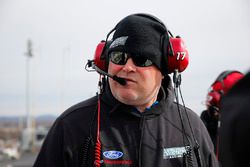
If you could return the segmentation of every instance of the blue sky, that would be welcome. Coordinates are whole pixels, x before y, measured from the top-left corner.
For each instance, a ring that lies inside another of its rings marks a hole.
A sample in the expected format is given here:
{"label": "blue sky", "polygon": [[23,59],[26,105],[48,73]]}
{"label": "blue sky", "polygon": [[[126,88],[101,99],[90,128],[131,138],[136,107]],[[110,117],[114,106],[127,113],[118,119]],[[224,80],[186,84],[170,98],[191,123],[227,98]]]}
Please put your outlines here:
{"label": "blue sky", "polygon": [[94,95],[97,89],[98,74],[86,72],[84,67],[88,59],[92,59],[96,46],[116,24],[122,18],[133,13],[143,12],[152,14],[160,18],[175,35],[180,35],[185,41],[189,51],[190,59],[189,67],[182,73],[182,91],[186,105],[199,114],[205,107],[202,103],[205,99],[208,88],[221,71],[228,70],[238,70],[246,73],[250,68],[250,56],[248,52],[250,45],[250,2],[246,0],[206,0],[202,1],[196,0],[183,1],[179,0],[172,1],[160,0],[150,1],[146,0],[140,1],[129,0],[120,2],[113,0],[100,1],[94,0],[89,1],[81,0],[70,1],[66,0],[0,0],[0,54],[1,58],[0,65],[0,115],[26,115],[26,63],[27,59],[25,55],[28,39],[32,40],[33,57],[29,59],[30,75],[30,107],[32,115],[51,114],[58,115],[72,105]]}

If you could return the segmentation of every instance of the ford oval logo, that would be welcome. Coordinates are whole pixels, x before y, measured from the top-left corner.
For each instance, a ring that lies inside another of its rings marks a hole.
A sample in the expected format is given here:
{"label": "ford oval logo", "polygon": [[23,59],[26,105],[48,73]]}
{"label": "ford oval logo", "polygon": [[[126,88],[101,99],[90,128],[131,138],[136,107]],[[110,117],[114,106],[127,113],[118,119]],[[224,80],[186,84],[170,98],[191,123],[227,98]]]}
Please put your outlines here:
{"label": "ford oval logo", "polygon": [[119,151],[111,150],[113,151],[107,151],[103,152],[104,157],[108,158],[109,159],[117,159],[123,156],[123,153]]}

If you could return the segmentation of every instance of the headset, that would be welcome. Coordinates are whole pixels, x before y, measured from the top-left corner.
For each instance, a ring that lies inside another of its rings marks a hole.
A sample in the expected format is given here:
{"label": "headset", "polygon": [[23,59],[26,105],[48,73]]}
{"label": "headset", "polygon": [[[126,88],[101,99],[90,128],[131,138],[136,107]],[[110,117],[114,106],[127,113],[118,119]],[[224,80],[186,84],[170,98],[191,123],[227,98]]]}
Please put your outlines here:
{"label": "headset", "polygon": [[[219,74],[219,75],[212,84],[209,89],[206,100],[206,104],[208,108],[209,114],[211,114],[213,117],[216,112],[219,113],[220,113],[220,105],[222,97],[230,90],[232,86],[244,76],[241,72],[233,70],[226,70]],[[220,138],[218,134],[217,136],[217,138],[216,153],[215,151],[217,159],[218,158],[219,138]],[[220,118],[218,118],[218,128],[220,128]]]}
{"label": "headset", "polygon": [[210,87],[210,89],[207,96],[206,103],[210,108],[210,106],[212,107],[219,111],[220,106],[220,102],[223,95],[225,95],[234,84],[244,76],[241,72],[233,70],[225,70],[227,71],[223,71],[216,79]]}
{"label": "headset", "polygon": [[[160,24],[164,26],[166,30],[166,34],[165,35],[167,39],[167,44],[165,40],[162,40],[162,46],[163,44],[162,50],[163,58],[165,61],[167,72],[165,73],[170,74],[175,72],[175,71],[179,72],[183,72],[187,67],[189,63],[189,56],[187,48],[182,38],[179,36],[174,37],[172,34],[166,27],[162,21],[152,15],[141,13],[137,13],[139,14],[131,14],[133,15],[147,18],[159,23]],[[95,51],[94,58],[94,63],[97,67],[103,71],[107,72],[108,51],[109,44],[113,41],[109,41],[108,39],[111,33],[115,31],[117,26],[119,23],[108,33],[106,40],[101,41],[97,46]]]}

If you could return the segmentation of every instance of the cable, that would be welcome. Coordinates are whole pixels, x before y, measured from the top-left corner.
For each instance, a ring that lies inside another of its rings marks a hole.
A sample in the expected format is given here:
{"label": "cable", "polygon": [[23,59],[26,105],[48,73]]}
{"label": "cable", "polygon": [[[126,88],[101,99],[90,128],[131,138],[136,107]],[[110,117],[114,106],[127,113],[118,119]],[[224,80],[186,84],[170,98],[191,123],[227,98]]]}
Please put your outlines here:
{"label": "cable", "polygon": [[183,117],[180,110],[179,106],[179,102],[178,93],[176,89],[177,89],[175,84],[174,87],[174,91],[176,99],[178,113],[180,118],[182,131],[184,131],[182,133],[183,139],[183,143],[186,147],[185,138],[186,136],[186,138],[188,137],[184,134],[186,134],[183,122]]}
{"label": "cable", "polygon": [[99,85],[98,83],[99,87],[98,98],[98,102],[97,119],[97,133],[95,147],[95,158],[94,163],[95,167],[100,167],[101,165],[101,149],[100,132],[100,120],[101,104],[100,104],[101,99],[102,85],[101,87],[102,83],[102,75],[100,75],[99,80]]}
{"label": "cable", "polygon": [[203,167],[202,161],[201,158],[200,149],[199,151],[200,146],[197,141],[194,135],[193,129],[191,125],[189,117],[187,113],[186,107],[184,102],[184,98],[183,98],[180,85],[179,86],[179,91],[181,98],[184,108],[184,111],[187,118],[188,122],[191,132],[191,134],[195,143],[194,150],[195,155],[197,160],[198,166],[199,167]]}
{"label": "cable", "polygon": [[181,124],[183,132],[182,135],[183,133],[183,142],[185,146],[187,146],[185,142],[185,136],[188,142],[188,137],[187,137],[183,121],[183,117],[180,110],[179,105],[180,104],[179,101],[178,92],[178,88],[180,85],[181,84],[180,75],[176,69],[174,72],[173,78],[174,86],[174,92],[176,100],[178,113],[181,121]]}
{"label": "cable", "polygon": [[[186,152],[184,153],[183,154],[183,167],[193,167],[193,161],[192,150],[190,144],[191,143],[186,144],[185,139],[185,137],[187,142],[189,141],[188,138],[184,125],[184,122],[182,114],[180,110],[179,105],[178,89],[181,83],[181,76],[177,70],[175,70],[174,73],[173,77],[174,87],[174,91],[176,99],[177,107],[177,108],[181,122],[183,139],[183,143],[185,147]],[[184,107],[185,109],[185,106]]]}
{"label": "cable", "polygon": [[83,154],[82,167],[88,167],[88,162],[89,156],[90,144],[92,139],[90,136],[85,140],[83,148]]}
{"label": "cable", "polygon": [[[181,76],[177,70],[176,69],[173,76],[174,88],[175,94],[178,106],[179,104],[178,95],[178,89],[181,97],[181,98],[184,109],[185,114],[188,122],[188,126],[190,127],[191,134],[193,139],[195,143],[195,145],[193,148],[195,155],[195,156],[197,160],[198,167],[203,167],[203,163],[202,165],[200,150],[199,149],[200,147],[194,135],[194,134],[190,121],[189,117],[187,113],[186,107],[184,102],[184,98],[183,98],[180,85],[181,85]],[[188,146],[186,146],[186,152],[183,156],[183,166],[186,167],[192,167],[193,165],[192,148]],[[181,122],[183,129],[184,127],[183,122],[183,118],[180,112],[179,106],[178,109],[178,110],[182,124]],[[184,132],[185,134],[185,129]],[[186,137],[187,139],[187,136]]]}

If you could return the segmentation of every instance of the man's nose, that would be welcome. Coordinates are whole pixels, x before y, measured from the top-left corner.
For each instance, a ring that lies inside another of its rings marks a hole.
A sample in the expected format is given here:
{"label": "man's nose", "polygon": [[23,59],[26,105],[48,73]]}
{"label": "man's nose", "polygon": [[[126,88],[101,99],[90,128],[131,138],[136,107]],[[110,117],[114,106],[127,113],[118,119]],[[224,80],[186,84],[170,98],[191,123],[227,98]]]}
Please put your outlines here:
{"label": "man's nose", "polygon": [[123,70],[127,72],[134,71],[136,71],[136,66],[133,61],[132,58],[129,58],[126,63],[123,67]]}

